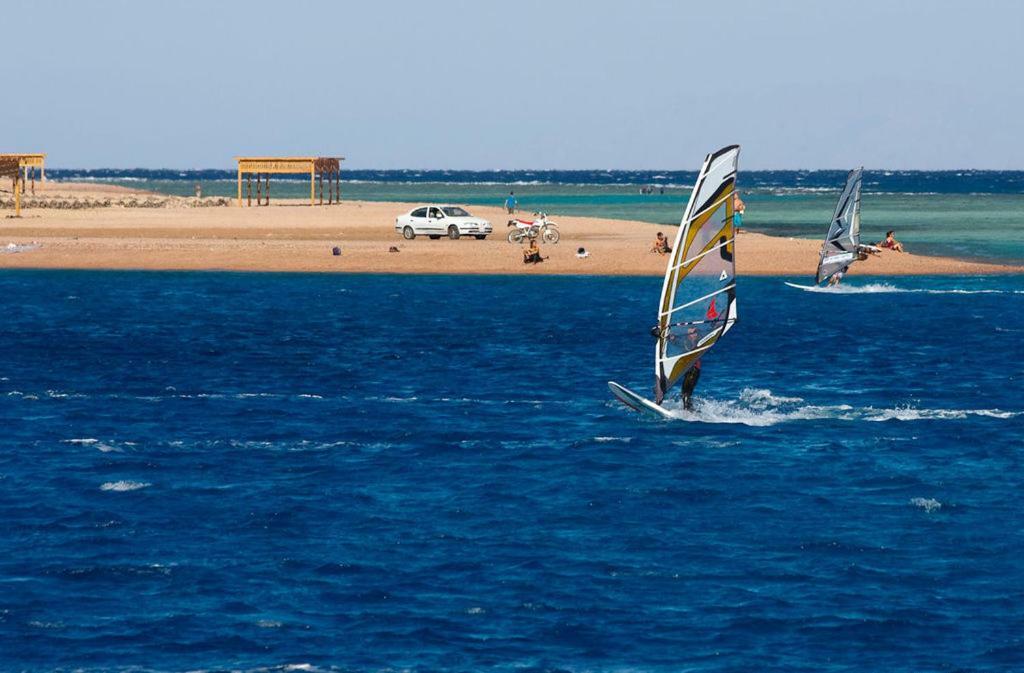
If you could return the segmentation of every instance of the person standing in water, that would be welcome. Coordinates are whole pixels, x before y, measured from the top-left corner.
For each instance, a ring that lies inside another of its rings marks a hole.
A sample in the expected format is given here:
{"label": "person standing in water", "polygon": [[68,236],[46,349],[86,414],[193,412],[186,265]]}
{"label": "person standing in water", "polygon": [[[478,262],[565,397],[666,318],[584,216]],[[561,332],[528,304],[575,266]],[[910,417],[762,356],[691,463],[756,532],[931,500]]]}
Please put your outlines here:
{"label": "person standing in water", "polygon": [[734,227],[737,231],[742,225],[743,215],[745,212],[745,204],[740,197],[738,191],[735,191],[733,198],[733,209],[734,211],[733,220]]}

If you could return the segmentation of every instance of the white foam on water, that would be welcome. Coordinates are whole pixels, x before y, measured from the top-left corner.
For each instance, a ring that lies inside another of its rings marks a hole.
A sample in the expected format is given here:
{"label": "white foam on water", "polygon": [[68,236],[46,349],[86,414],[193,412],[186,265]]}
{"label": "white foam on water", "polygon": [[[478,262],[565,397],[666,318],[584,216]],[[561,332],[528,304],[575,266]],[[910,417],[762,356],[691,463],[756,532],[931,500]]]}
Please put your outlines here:
{"label": "white foam on water", "polygon": [[766,427],[786,422],[822,420],[867,421],[875,422],[898,421],[960,420],[971,416],[984,417],[1003,420],[1021,416],[1024,412],[995,409],[922,409],[910,406],[879,409],[872,407],[856,408],[848,404],[826,405],[807,404],[803,398],[776,395],[769,389],[747,388],[741,391],[738,399],[729,400],[695,397],[693,411],[684,410],[680,399],[666,403],[662,406],[671,413],[672,418],[684,421],[717,424],[737,424],[755,427]]}
{"label": "white foam on water", "polygon": [[110,482],[105,482],[100,486],[100,490],[104,491],[119,492],[128,492],[142,489],[151,486],[150,483],[134,481],[120,480],[122,481]]}
{"label": "white foam on water", "polygon": [[[94,446],[98,450],[105,453],[116,452],[123,452],[122,448],[111,443],[107,443],[95,438],[74,438],[70,439],[60,440],[64,443],[79,445]],[[126,441],[125,445],[134,445]]]}
{"label": "white foam on water", "polygon": [[893,420],[900,421],[941,420],[961,420],[971,416],[980,416],[1001,419],[1008,419],[1017,416],[1020,412],[1005,411],[998,409],[920,409],[910,406],[876,410],[868,408],[865,412],[863,420],[875,422],[881,422]]}
{"label": "white foam on water", "polygon": [[603,436],[602,436],[597,436],[593,438],[595,442],[601,443],[614,442],[628,443],[632,441],[632,437]]}
{"label": "white foam on water", "polygon": [[820,286],[804,285],[788,282],[784,282],[787,286],[809,292],[829,294],[891,294],[896,293],[950,295],[1016,294],[1024,294],[1024,290],[982,289],[973,290],[967,289],[944,289],[902,288],[886,283],[870,283],[863,285],[842,284],[834,286]]}
{"label": "white foam on water", "polygon": [[911,505],[924,509],[928,514],[941,508],[943,504],[934,498],[929,498],[915,497],[910,500]]}

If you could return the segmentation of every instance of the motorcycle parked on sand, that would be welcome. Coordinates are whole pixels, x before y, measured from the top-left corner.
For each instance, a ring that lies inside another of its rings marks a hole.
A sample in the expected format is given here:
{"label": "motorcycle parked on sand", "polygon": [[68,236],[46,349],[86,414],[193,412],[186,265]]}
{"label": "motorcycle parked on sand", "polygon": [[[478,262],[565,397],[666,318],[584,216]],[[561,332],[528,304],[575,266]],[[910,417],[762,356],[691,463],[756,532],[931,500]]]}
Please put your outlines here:
{"label": "motorcycle parked on sand", "polygon": [[521,243],[524,239],[532,240],[540,236],[544,242],[552,244],[559,242],[560,234],[556,223],[548,219],[546,213],[540,212],[535,212],[533,221],[518,219],[509,220],[507,225],[510,229],[507,238],[510,243]]}

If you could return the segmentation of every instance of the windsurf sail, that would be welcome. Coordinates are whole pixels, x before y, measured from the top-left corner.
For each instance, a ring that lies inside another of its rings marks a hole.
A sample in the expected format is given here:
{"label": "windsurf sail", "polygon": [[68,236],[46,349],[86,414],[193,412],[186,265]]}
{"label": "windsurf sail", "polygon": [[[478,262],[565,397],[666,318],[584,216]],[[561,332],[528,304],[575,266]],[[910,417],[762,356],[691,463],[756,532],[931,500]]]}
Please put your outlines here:
{"label": "windsurf sail", "polygon": [[857,259],[858,247],[860,243],[860,208],[862,177],[863,167],[849,172],[845,186],[839,200],[825,239],[821,249],[816,276],[816,284],[827,280],[836,273],[843,270]]}
{"label": "windsurf sail", "polygon": [[658,325],[654,329],[657,340],[655,356],[655,401],[660,404],[666,394],[731,327],[736,322],[734,199],[739,146],[734,144],[707,155],[685,210],[667,267],[659,307]]}

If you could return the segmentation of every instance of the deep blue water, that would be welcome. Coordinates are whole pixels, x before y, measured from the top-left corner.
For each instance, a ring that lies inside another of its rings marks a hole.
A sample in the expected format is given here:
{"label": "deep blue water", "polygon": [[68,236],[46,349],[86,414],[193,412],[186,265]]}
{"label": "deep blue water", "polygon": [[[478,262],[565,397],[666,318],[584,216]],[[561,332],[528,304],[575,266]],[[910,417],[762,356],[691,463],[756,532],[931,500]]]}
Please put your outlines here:
{"label": "deep blue water", "polygon": [[739,279],[740,322],[705,360],[696,418],[647,422],[612,402],[604,383],[610,378],[646,391],[651,378],[649,328],[660,283],[656,278],[540,278],[7,271],[0,273],[0,667],[4,670],[214,670],[298,667],[350,671],[1007,671],[1024,669],[1024,529],[1022,522],[1024,411],[1024,277],[878,279],[863,293],[817,294],[789,288],[779,279]]}
{"label": "deep blue water", "polygon": [[[697,177],[697,170],[469,170],[407,169],[377,170],[343,168],[342,175],[345,180],[389,184],[469,184],[634,186],[661,185],[690,188]],[[871,169],[864,172],[864,190],[869,193],[1002,194],[1024,194],[1024,171],[958,170],[931,171]],[[182,193],[191,194],[192,183],[198,181],[236,181],[236,171],[220,169],[125,169],[119,168],[63,169],[48,169],[47,174],[58,180],[82,180],[121,181],[184,182]],[[777,170],[743,171],[743,188],[757,190],[836,191],[844,184],[849,168],[839,170]],[[306,185],[305,178],[294,178]]]}

